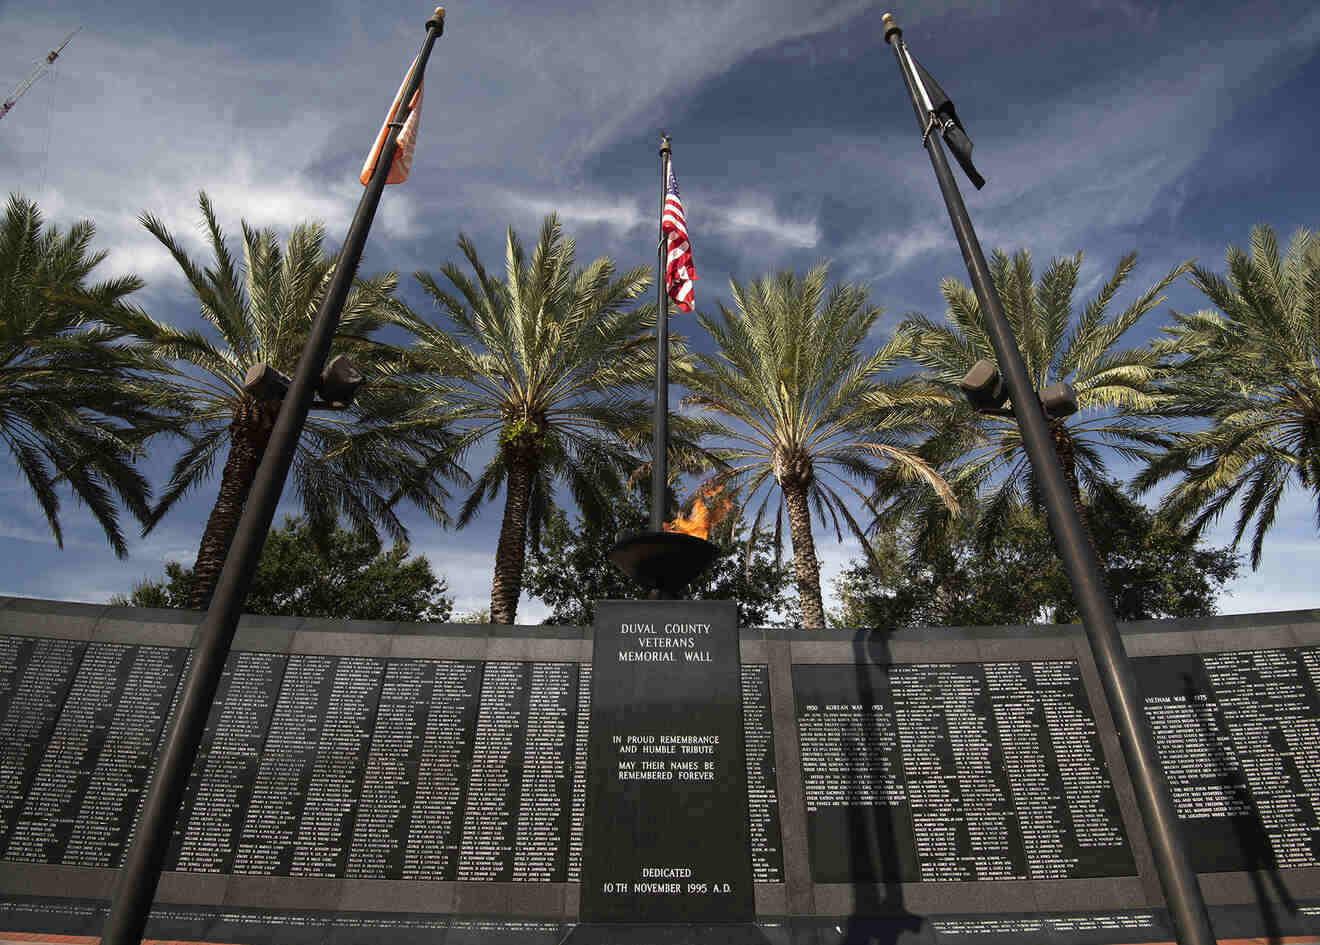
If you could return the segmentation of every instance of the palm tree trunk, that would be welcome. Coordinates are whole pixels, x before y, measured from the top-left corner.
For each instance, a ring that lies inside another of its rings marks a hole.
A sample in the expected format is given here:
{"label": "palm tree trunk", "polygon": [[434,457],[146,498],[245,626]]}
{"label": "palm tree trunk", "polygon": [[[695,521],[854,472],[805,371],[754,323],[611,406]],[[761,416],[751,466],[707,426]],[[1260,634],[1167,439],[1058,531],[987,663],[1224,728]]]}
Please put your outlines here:
{"label": "palm tree trunk", "polygon": [[1090,527],[1088,513],[1081,499],[1079,484],[1076,472],[1076,462],[1072,439],[1065,425],[1061,423],[1051,423],[1050,428],[1051,438],[1058,458],[1063,469],[1070,491],[1074,508],[1082,524],[1087,540],[1101,565],[1105,563],[1098,550]]}
{"label": "palm tree trunk", "polygon": [[280,405],[276,402],[250,400],[245,397],[235,408],[230,428],[231,442],[218,496],[205,529],[193,569],[194,583],[189,597],[193,609],[208,609],[221,570],[233,539],[242,510],[269,440]]}
{"label": "palm tree trunk", "polygon": [[794,561],[804,629],[823,629],[825,625],[819,571],[811,529],[806,486],[784,485],[783,490],[788,513],[794,556]]}
{"label": "palm tree trunk", "polygon": [[494,575],[491,593],[491,622],[495,624],[513,624],[515,620],[524,566],[528,504],[534,471],[532,462],[524,458],[516,458],[510,461],[506,485],[506,504],[497,548]]}

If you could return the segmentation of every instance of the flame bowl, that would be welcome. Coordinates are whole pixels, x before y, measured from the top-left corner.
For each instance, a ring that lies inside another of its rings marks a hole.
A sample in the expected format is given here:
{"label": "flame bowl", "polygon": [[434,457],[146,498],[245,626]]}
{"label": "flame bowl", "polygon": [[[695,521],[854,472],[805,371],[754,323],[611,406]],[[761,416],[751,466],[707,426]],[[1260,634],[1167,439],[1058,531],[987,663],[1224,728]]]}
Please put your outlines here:
{"label": "flame bowl", "polygon": [[613,546],[608,556],[615,565],[644,588],[663,597],[676,598],[683,593],[692,582],[713,563],[719,552],[717,546],[701,538],[680,533],[647,531],[625,537]]}

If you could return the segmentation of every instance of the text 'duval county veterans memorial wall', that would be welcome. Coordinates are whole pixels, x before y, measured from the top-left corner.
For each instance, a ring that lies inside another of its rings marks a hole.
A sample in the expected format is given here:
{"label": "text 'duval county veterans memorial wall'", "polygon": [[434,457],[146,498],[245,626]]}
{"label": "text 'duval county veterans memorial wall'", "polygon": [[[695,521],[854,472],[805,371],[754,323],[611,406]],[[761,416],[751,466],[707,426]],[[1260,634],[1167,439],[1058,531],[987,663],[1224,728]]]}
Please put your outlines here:
{"label": "text 'duval county veterans memorial wall'", "polygon": [[[593,773],[589,747],[593,685],[591,628],[431,626],[247,617],[237,637],[201,747],[157,899],[162,907],[288,910],[319,914],[515,917],[571,924],[582,912],[586,788]],[[746,823],[728,825],[750,862],[740,865],[675,851],[720,848],[712,836],[685,836],[682,816],[667,828],[665,862],[713,863],[710,882],[750,875],[757,918],[895,913],[971,921],[983,915],[1158,915],[1162,900],[1117,741],[1084,638],[1076,626],[899,632],[741,630],[738,691],[722,693],[739,709],[746,770],[724,780],[746,796]],[[0,896],[15,915],[37,902],[103,903],[111,893],[188,666],[198,615],[11,599],[0,600]],[[1254,909],[1259,871],[1268,870],[1295,915],[1311,915],[1320,892],[1320,618],[1303,612],[1138,625],[1124,628],[1171,793],[1208,900],[1215,909]],[[630,712],[627,693],[613,694],[618,744],[679,728]],[[680,757],[696,773],[726,764],[724,753]],[[740,727],[713,715],[702,723],[724,736]],[[614,858],[629,868],[652,861],[629,849]],[[611,778],[633,761],[611,747]],[[636,753],[636,766],[677,758]]]}

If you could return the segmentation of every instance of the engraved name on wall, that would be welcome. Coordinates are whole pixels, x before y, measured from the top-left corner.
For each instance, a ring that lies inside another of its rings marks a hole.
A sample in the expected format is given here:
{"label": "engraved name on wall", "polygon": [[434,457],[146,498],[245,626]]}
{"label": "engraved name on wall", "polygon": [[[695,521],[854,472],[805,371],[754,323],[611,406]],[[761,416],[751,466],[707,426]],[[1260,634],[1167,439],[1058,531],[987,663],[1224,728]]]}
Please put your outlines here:
{"label": "engraved name on wall", "polygon": [[793,675],[813,877],[816,882],[884,881],[927,882],[1011,879],[1053,879],[1135,874],[1135,870],[1093,718],[1075,661],[794,666]]}
{"label": "engraved name on wall", "polygon": [[[579,663],[392,659],[237,652],[230,655],[165,867],[184,871],[362,878],[540,882],[580,882],[591,669]],[[874,665],[796,665],[792,677],[813,880],[826,883],[887,877],[912,882],[1131,875],[1135,872],[1091,708],[1074,662],[1048,661]],[[0,635],[0,857],[9,862],[120,867],[190,661],[187,649]],[[1138,658],[1134,661],[1160,757],[1198,871],[1320,867],[1320,646]],[[776,770],[767,667],[751,663],[741,674],[752,865],[757,883],[784,881],[776,779],[800,774]]]}
{"label": "engraved name on wall", "polygon": [[1320,647],[1301,647],[1139,658],[1133,661],[1158,752],[1195,869],[1202,872],[1320,866]]}
{"label": "engraved name on wall", "polygon": [[[227,661],[166,859],[165,869],[192,872],[416,880],[578,882],[581,869],[591,666],[577,663],[390,659],[235,651]],[[121,866],[192,658],[188,649],[0,636],[0,857],[8,861],[116,868]],[[765,666],[748,666],[743,676],[751,746],[748,767],[759,875],[774,881],[782,872]]]}

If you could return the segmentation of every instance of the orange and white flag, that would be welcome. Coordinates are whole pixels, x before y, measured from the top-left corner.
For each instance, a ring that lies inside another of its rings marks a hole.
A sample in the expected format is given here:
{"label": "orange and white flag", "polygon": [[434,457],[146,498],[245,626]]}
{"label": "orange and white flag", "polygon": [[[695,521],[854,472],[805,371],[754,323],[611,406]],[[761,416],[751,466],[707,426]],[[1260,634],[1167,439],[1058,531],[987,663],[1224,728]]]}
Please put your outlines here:
{"label": "orange and white flag", "polygon": [[[419,121],[423,87],[420,83],[411,103],[411,108],[397,139],[397,148],[386,181],[387,185],[405,181],[409,174],[414,152]],[[399,110],[407,83],[407,75],[412,73],[410,68],[397,94],[361,172],[360,181],[364,186],[369,183],[384,145],[389,127]]]}

